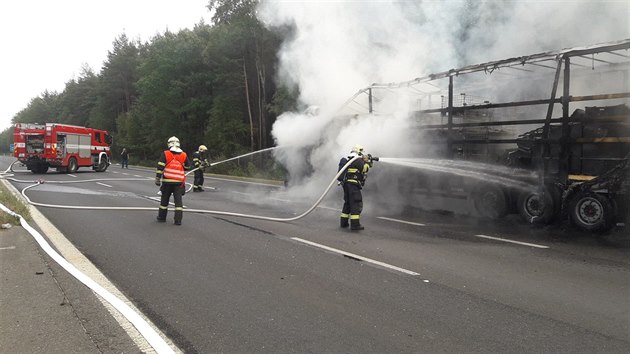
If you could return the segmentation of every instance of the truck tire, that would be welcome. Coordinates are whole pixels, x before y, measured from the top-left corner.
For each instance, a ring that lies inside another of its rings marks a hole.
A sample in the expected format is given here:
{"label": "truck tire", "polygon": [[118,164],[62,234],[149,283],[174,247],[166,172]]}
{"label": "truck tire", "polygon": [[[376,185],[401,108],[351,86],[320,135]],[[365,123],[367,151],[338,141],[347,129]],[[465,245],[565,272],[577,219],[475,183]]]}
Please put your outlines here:
{"label": "truck tire", "polygon": [[517,200],[517,209],[522,218],[527,222],[533,224],[548,224],[552,222],[558,213],[560,202],[560,192],[554,187],[545,187],[545,188],[542,194],[537,191],[528,191],[520,193]]}
{"label": "truck tire", "polygon": [[490,219],[499,219],[504,217],[508,212],[507,201],[505,193],[501,187],[490,185],[486,185],[480,187],[477,191],[473,192],[472,197],[474,209],[479,216]]}
{"label": "truck tire", "polygon": [[109,166],[107,158],[102,158],[99,164],[96,166],[95,171],[98,172],[105,172]]}
{"label": "truck tire", "polygon": [[583,230],[595,232],[605,232],[611,229],[614,224],[614,208],[612,203],[609,198],[604,195],[595,193],[590,191],[583,191],[577,193],[570,202],[569,207],[570,217],[573,224]]}
{"label": "truck tire", "polygon": [[77,162],[75,158],[74,157],[70,157],[70,158],[68,161],[67,173],[76,173],[79,167]]}

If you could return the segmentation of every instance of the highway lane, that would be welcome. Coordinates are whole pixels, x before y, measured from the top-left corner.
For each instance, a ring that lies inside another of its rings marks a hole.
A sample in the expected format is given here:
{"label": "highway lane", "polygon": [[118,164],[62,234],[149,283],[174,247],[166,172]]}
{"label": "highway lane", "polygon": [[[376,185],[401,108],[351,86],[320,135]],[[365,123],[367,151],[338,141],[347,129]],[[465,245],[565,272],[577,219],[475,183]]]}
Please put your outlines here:
{"label": "highway lane", "polygon": [[[628,346],[629,286],[628,242],[624,235],[612,234],[604,244],[582,234],[575,237],[556,229],[533,229],[514,220],[491,224],[464,217],[416,211],[392,214],[369,203],[363,216],[367,229],[357,234],[338,229],[339,191],[332,191],[321,207],[303,219],[287,223],[222,216],[186,213],[182,227],[154,222],[156,212],[133,211],[80,211],[45,208],[39,209],[147,315],[183,349],[189,352],[297,352],[538,351],[624,351]],[[45,184],[26,192],[37,201],[87,205],[157,206],[152,170],[123,170],[111,166],[107,173],[79,172],[73,176],[50,173],[44,179],[65,180],[96,178],[146,178],[146,181],[109,181],[62,185]],[[296,198],[282,189],[256,185],[208,178],[206,185],[217,189],[211,192],[186,194],[184,202],[187,207],[283,217],[296,215],[307,209],[317,196]],[[420,274],[411,276],[397,268]],[[523,242],[513,244],[499,239]],[[13,183],[20,189],[26,184]]]}

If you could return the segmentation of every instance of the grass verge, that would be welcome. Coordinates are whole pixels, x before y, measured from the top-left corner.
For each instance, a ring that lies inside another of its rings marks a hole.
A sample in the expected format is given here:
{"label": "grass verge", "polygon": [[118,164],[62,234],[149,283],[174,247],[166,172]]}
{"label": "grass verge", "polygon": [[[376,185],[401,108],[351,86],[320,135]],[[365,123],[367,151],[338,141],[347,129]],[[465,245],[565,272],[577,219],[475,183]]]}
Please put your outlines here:
{"label": "grass verge", "polygon": [[[24,203],[21,199],[14,195],[5,184],[1,180],[0,185],[0,203],[7,207],[7,208],[20,215],[27,220],[31,220],[31,216],[29,210],[28,205]],[[11,215],[1,210],[0,211],[0,224],[9,223],[15,225],[20,225],[19,220]]]}

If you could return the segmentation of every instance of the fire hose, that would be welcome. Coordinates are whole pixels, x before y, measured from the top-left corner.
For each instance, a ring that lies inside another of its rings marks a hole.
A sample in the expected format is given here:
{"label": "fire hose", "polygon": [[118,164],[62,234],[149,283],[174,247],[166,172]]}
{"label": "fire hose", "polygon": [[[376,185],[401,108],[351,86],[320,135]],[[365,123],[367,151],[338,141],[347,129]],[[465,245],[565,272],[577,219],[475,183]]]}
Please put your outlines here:
{"label": "fire hose", "polygon": [[[124,207],[82,206],[64,205],[40,203],[32,201],[26,194],[26,191],[43,183],[56,184],[84,183],[89,182],[133,180],[146,181],[146,178],[104,178],[100,179],[93,179],[77,181],[47,181],[39,180],[35,183],[22,189],[21,194],[29,204],[36,206],[63,209],[98,210],[124,210],[147,211],[155,211],[156,207]],[[346,168],[361,156],[356,156],[348,161],[339,171],[334,177],[321,195],[311,207],[301,214],[297,216],[288,218],[281,218],[256,215],[214,210],[192,209],[184,209],[185,212],[231,216],[255,219],[280,222],[288,222],[300,219],[312,212],[321,202],[338,179],[344,172]],[[247,154],[210,164],[212,166],[238,158],[271,149],[271,148]],[[0,175],[1,178],[21,183],[27,183],[33,181],[25,181],[2,175]],[[199,167],[189,171],[185,174],[187,175],[202,167]],[[12,172],[13,163],[10,167]]]}

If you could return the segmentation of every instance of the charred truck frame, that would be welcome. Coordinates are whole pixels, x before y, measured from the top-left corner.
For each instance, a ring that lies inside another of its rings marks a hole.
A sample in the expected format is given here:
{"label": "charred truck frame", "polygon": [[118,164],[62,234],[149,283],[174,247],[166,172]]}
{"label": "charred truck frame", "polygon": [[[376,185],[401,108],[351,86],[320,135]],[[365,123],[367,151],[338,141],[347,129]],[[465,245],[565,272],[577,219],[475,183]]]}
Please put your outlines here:
{"label": "charred truck frame", "polygon": [[[346,113],[387,114],[379,105],[387,95],[400,95],[400,89],[413,96],[411,111],[419,130],[431,133],[422,135],[419,145],[433,152],[433,157],[453,160],[484,162],[478,166],[501,165],[504,169],[486,173],[504,173],[505,168],[512,168],[511,177],[528,182],[534,187],[527,191],[494,184],[458,179],[452,182],[429,187],[430,192],[440,189],[450,196],[463,195],[481,216],[496,218],[519,212],[529,223],[544,223],[568,219],[579,228],[592,231],[607,231],[618,222],[627,221],[629,198],[630,119],[629,100],[630,39],[615,42],[530,55],[463,67],[404,82],[372,85],[359,91],[343,106]],[[427,190],[426,180],[418,176],[405,193]],[[561,114],[554,117],[559,105]]]}

